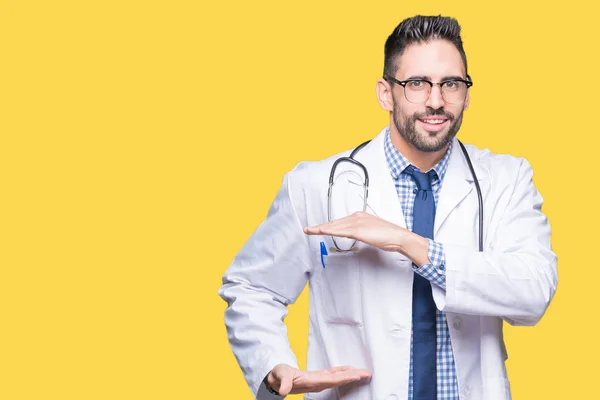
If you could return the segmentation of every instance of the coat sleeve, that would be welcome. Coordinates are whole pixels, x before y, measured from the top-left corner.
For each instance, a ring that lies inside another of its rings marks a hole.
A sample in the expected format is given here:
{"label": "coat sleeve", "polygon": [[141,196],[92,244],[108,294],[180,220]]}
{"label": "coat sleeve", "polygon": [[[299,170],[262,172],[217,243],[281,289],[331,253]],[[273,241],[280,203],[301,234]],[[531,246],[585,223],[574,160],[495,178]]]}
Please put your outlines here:
{"label": "coat sleeve", "polygon": [[224,318],[230,345],[248,384],[255,397],[262,400],[274,398],[261,385],[264,378],[273,367],[280,363],[285,363],[297,368],[297,360],[290,346],[287,334],[287,329],[283,321],[287,314],[287,305],[295,301],[306,285],[310,272],[308,242],[290,195],[290,172],[283,178],[283,183],[264,220],[238,253],[223,276],[223,283],[219,290],[219,295],[228,303]]}
{"label": "coat sleeve", "polygon": [[434,288],[434,296],[438,308],[442,311],[476,315],[501,317],[512,325],[535,325],[543,316],[555,293],[557,285],[557,258],[551,247],[550,240],[551,231],[548,219],[541,211],[543,201],[532,180],[533,173],[530,165],[525,159],[521,159],[514,190],[495,230],[487,233],[491,236],[490,246],[482,253],[454,245],[443,243],[446,261],[446,291]]}

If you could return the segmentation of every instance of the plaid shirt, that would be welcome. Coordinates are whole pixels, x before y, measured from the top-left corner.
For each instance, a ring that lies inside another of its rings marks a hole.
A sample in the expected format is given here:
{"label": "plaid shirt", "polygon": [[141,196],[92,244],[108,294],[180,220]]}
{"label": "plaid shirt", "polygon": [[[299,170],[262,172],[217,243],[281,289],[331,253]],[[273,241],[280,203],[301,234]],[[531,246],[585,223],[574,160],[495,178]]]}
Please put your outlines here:
{"label": "plaid shirt", "polygon": [[[437,356],[437,400],[459,400],[457,380],[452,347],[446,317],[443,312],[436,310],[437,318],[436,326],[437,336],[436,352]],[[413,220],[413,209],[414,199],[417,192],[417,186],[411,176],[402,172],[412,164],[395,148],[391,141],[389,127],[385,139],[385,155],[392,176],[395,181],[395,185],[404,215],[407,229],[412,230]],[[443,246],[429,238],[428,256],[432,264],[425,264],[413,270],[441,288],[446,289],[445,260]],[[433,169],[435,173],[432,182],[432,187],[436,206],[437,206],[441,185],[445,175],[450,154],[453,148],[452,144],[446,154]],[[411,354],[409,378],[409,400],[413,399],[413,375],[412,338],[411,334]]]}

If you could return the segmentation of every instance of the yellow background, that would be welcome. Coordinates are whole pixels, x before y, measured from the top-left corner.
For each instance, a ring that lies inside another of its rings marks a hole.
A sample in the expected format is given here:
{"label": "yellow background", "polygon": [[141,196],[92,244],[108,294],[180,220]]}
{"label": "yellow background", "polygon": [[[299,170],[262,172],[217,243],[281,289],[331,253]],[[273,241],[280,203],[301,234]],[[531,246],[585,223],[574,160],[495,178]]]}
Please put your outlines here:
{"label": "yellow background", "polygon": [[[301,2],[93,1],[21,1],[0,1],[0,399],[248,399],[252,398],[227,342],[223,321],[224,302],[216,295],[222,274],[233,257],[264,217],[285,173],[299,161],[323,158],[372,138],[388,121],[375,99],[375,82],[381,74],[385,39],[401,19],[418,13],[452,15],[460,20],[474,88],[459,138],[496,152],[525,156],[531,163],[554,231],[553,246],[559,257],[559,290],[545,318],[535,328],[507,328],[508,366],[515,399],[589,399],[598,396],[597,294],[599,281],[597,224],[598,116],[597,6],[581,0],[552,5],[542,1],[476,2],[418,1],[344,2],[305,1]],[[305,291],[288,316],[290,339],[302,365],[306,362],[307,298]]]}

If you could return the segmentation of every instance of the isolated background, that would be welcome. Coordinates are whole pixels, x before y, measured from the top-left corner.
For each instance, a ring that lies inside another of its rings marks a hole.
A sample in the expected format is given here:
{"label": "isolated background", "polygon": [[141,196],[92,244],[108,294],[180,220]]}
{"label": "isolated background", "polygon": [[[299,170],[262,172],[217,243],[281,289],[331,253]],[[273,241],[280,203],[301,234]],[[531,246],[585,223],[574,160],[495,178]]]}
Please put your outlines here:
{"label": "isolated background", "polygon": [[[580,0],[550,4],[542,1],[464,2],[231,1],[0,1],[0,399],[252,399],[227,342],[223,321],[224,302],[216,295],[222,274],[243,243],[263,219],[285,173],[301,160],[316,160],[352,147],[376,135],[389,119],[375,100],[375,83],[382,71],[384,40],[402,19],[418,13],[452,15],[460,20],[474,86],[459,138],[483,148],[528,157],[554,231],[553,244],[559,258],[559,290],[545,318],[535,328],[506,328],[509,373],[515,399],[586,399],[596,396],[598,351],[594,294],[598,292],[596,186],[598,135],[598,60],[597,5]],[[304,291],[287,318],[293,348],[304,366],[307,329],[307,297]]]}

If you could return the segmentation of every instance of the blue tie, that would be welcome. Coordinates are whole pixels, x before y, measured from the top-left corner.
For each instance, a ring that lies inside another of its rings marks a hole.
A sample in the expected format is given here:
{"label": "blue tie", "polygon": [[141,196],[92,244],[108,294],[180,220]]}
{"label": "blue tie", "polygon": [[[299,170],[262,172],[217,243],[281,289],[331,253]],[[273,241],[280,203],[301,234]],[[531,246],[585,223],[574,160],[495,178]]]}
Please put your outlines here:
{"label": "blue tie", "polygon": [[[436,357],[436,306],[433,299],[431,285],[428,280],[415,273],[413,284],[413,299],[412,310],[413,332],[413,400],[436,400],[437,396]],[[428,173],[423,173],[410,166],[404,172],[412,176],[416,183],[419,190],[415,196],[413,213],[414,217],[413,226],[413,232],[425,238],[433,239],[435,212],[435,204],[431,181],[434,171],[432,170]]]}

